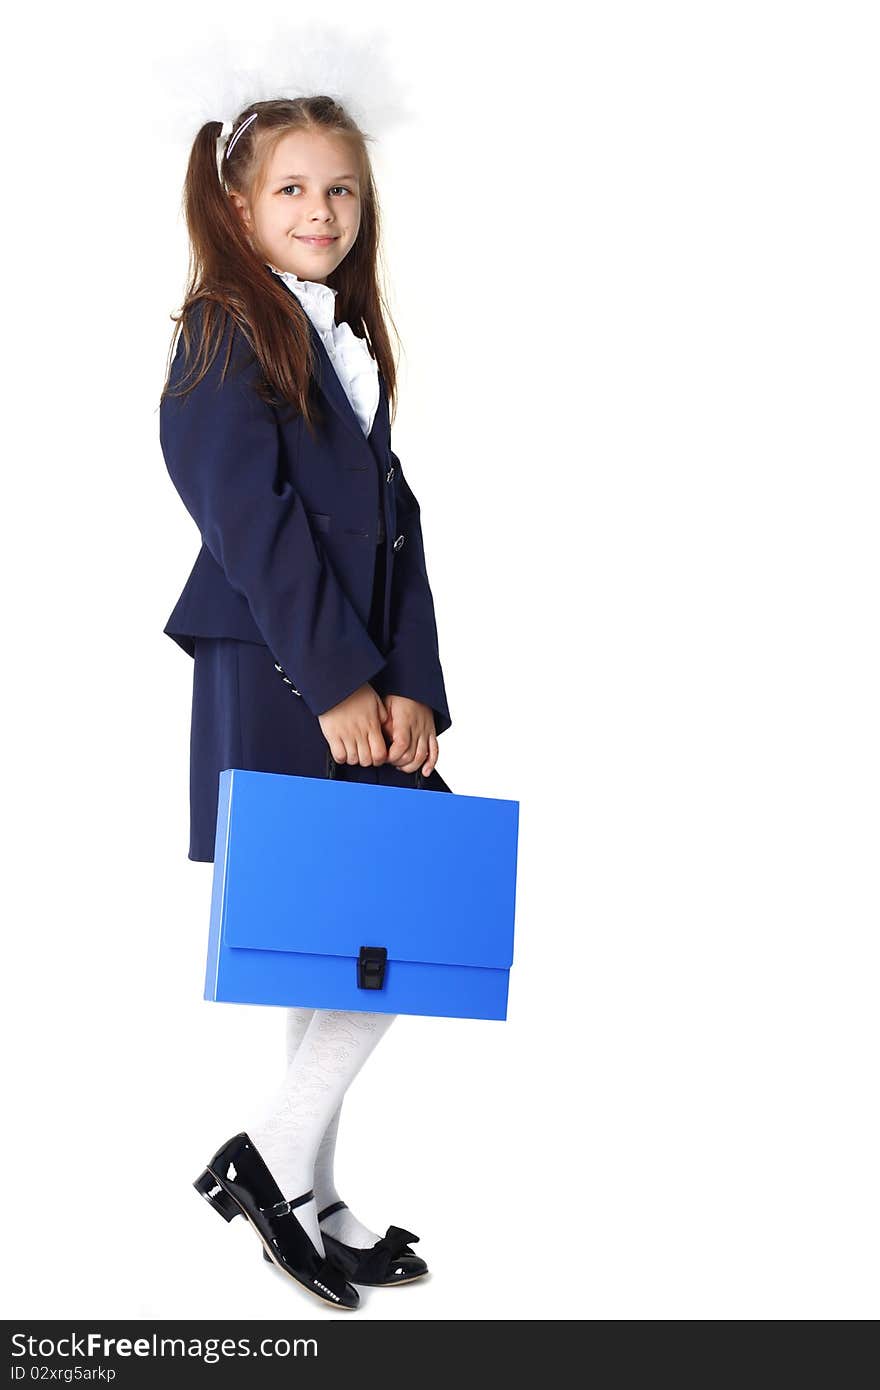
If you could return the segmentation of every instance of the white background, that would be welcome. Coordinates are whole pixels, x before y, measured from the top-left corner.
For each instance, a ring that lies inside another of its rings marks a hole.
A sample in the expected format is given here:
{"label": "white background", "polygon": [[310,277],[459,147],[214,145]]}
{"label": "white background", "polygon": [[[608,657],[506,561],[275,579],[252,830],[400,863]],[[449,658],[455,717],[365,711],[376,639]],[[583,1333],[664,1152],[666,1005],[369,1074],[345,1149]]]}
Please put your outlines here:
{"label": "white background", "polygon": [[[352,1088],[343,1111],[338,1167],[340,1192],[379,1231],[391,1221],[418,1232],[433,1278],[397,1291],[365,1291],[360,1319],[846,1319],[876,1317],[878,669],[877,631],[878,47],[871,4],[731,3],[472,5],[368,7],[415,112],[375,148],[393,310],[405,347],[395,445],[420,501],[453,726],[441,739],[439,769],[457,792],[521,801],[516,953],[507,1023],[400,1017]],[[3,550],[7,654],[5,748],[3,1249],[6,1317],[334,1318],[264,1264],[250,1228],[217,1220],[189,1184],[283,1070],[283,1012],[201,999],[212,867],[187,861],[190,661],[161,631],[198,550],[198,535],[168,479],[158,442],[158,399],[187,264],[180,197],[191,130],[175,145],[162,128],[164,68],[214,36],[251,37],[296,8],[213,3],[152,6],[139,18],[107,4],[31,11],[11,36],[2,141],[7,209]],[[361,4],[333,4],[321,13],[351,41],[360,33]]]}

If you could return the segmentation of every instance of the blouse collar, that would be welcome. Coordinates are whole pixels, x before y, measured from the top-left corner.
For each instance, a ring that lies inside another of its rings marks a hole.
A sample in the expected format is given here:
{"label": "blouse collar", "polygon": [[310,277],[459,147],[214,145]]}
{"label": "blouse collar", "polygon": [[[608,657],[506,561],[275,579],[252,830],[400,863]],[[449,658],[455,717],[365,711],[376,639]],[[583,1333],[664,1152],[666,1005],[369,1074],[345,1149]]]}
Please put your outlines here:
{"label": "blouse collar", "polygon": [[296,295],[316,327],[322,332],[332,331],[336,327],[335,318],[337,289],[322,283],[300,278],[295,273],[281,270],[267,262],[270,269],[283,280]]}

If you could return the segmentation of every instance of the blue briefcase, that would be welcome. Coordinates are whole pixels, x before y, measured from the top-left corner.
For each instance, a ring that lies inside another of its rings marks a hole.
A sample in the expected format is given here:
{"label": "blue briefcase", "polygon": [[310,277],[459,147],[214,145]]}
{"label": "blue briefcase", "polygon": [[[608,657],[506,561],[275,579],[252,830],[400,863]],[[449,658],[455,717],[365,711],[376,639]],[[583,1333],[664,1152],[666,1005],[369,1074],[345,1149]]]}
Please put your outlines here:
{"label": "blue briefcase", "polygon": [[428,792],[363,782],[227,769],[220,776],[205,997],[213,1001],[505,1020],[513,947],[519,802],[510,800]]}

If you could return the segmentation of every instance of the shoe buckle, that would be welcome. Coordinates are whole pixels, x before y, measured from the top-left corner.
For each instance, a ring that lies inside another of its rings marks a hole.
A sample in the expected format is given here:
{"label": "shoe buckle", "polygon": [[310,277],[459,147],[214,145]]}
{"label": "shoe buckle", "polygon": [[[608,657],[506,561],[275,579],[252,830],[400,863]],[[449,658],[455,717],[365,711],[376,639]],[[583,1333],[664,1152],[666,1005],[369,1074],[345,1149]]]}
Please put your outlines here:
{"label": "shoe buckle", "polygon": [[297,1207],[303,1205],[314,1198],[314,1193],[312,1190],[294,1199],[284,1200],[266,1208],[259,1208],[264,1215],[273,1216],[280,1216],[289,1214]]}
{"label": "shoe buckle", "polygon": [[292,1204],[290,1200],[285,1200],[270,1207],[261,1209],[265,1214],[273,1216],[280,1216],[289,1214],[292,1209]]}

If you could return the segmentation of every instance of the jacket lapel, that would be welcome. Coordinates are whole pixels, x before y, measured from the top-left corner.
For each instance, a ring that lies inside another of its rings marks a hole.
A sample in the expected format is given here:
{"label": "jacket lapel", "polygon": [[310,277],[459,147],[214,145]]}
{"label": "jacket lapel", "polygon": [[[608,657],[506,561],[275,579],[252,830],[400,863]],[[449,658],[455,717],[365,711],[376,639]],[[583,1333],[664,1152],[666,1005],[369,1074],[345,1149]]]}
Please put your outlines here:
{"label": "jacket lapel", "polygon": [[379,397],[376,411],[369,437],[369,441],[381,450],[387,445],[390,446],[390,420],[388,403],[384,378],[380,369],[378,373],[379,381]]}

